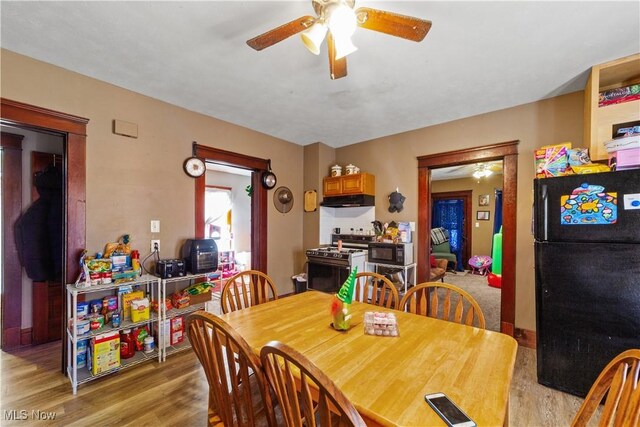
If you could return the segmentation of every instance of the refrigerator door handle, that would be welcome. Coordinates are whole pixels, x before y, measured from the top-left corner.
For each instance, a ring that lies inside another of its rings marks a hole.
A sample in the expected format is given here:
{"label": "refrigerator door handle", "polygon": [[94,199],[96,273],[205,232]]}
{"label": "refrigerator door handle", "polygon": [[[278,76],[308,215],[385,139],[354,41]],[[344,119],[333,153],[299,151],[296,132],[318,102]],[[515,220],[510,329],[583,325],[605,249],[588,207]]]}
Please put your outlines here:
{"label": "refrigerator door handle", "polygon": [[542,185],[541,192],[541,196],[543,207],[543,216],[542,220],[543,234],[543,240],[546,241],[548,240],[548,196],[547,185]]}

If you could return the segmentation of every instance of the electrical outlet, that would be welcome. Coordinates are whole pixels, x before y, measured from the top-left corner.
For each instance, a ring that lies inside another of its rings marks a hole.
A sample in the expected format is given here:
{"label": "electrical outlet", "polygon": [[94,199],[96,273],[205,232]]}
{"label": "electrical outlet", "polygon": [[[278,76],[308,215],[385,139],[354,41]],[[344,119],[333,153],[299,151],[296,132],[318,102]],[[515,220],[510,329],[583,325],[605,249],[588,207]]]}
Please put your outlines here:
{"label": "electrical outlet", "polygon": [[158,239],[152,239],[151,242],[150,246],[151,252],[157,251],[160,252],[160,240]]}

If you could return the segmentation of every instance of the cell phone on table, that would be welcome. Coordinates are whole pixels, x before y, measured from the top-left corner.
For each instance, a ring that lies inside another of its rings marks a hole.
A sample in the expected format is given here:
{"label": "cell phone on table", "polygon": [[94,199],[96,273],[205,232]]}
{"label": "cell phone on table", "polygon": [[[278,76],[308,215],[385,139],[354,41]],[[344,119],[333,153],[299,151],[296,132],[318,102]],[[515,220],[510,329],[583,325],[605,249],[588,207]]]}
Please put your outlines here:
{"label": "cell phone on table", "polygon": [[445,422],[449,427],[476,427],[476,423],[471,420],[468,416],[443,393],[435,393],[431,394],[425,395],[425,400]]}

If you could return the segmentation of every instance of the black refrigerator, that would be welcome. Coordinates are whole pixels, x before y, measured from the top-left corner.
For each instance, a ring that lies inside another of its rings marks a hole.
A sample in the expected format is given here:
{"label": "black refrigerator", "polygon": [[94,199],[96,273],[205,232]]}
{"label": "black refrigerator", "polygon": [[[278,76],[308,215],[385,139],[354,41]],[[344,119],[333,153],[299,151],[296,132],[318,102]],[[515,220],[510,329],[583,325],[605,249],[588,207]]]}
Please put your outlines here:
{"label": "black refrigerator", "polygon": [[623,351],[632,348],[640,348],[640,169],[633,170],[542,179],[534,179],[534,216],[537,349],[537,373],[539,383],[574,395],[585,396],[601,371],[611,359]]}

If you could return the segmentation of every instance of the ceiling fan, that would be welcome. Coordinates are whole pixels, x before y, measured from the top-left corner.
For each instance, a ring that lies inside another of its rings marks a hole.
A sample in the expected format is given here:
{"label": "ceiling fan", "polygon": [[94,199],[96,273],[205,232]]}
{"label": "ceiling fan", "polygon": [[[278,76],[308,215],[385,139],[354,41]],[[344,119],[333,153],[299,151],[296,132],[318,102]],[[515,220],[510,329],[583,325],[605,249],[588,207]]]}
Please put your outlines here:
{"label": "ceiling fan", "polygon": [[293,35],[300,33],[305,46],[313,53],[318,55],[320,46],[326,35],[329,58],[330,74],[331,79],[338,79],[347,76],[346,56],[358,49],[351,41],[351,37],[358,26],[367,29],[418,42],[422,41],[432,26],[431,21],[366,7],[361,7],[354,10],[355,0],[312,0],[312,4],[317,16],[306,15],[273,29],[247,41],[248,45],[254,49],[259,51],[275,44]]}

